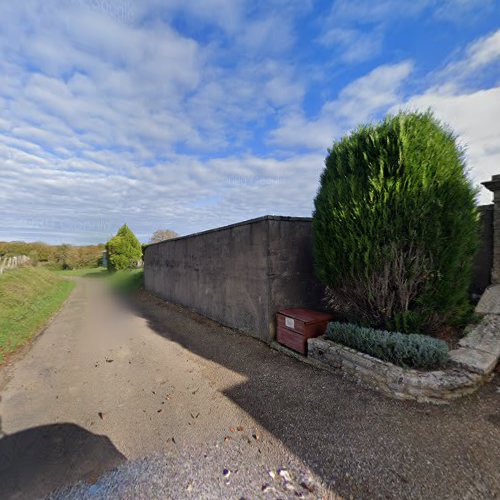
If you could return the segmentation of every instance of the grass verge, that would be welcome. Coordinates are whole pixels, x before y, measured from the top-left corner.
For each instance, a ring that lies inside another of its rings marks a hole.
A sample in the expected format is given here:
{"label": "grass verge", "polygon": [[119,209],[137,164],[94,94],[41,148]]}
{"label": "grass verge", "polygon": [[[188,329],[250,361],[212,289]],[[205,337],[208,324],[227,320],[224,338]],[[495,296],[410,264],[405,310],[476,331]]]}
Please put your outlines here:
{"label": "grass verge", "polygon": [[41,268],[32,268],[28,267],[8,271],[0,276],[0,365],[4,362],[7,356],[30,340],[47,322],[60,307],[75,285],[73,281],[67,280],[55,273]]}
{"label": "grass verge", "polygon": [[55,271],[58,276],[75,277],[105,278],[108,282],[114,291],[125,294],[129,294],[139,289],[143,286],[143,269],[125,270],[113,272],[109,272],[107,268],[101,267],[85,268],[70,270],[61,270]]}

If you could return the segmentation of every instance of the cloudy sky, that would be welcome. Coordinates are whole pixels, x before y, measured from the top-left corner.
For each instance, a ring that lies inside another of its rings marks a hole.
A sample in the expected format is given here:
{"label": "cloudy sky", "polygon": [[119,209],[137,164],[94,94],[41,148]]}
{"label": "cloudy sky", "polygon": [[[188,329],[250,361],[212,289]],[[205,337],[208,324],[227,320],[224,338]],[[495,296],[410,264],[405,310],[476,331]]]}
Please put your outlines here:
{"label": "cloudy sky", "polygon": [[[182,235],[267,214],[310,216],[326,151],[333,141],[357,125],[400,109],[431,109],[452,126],[467,149],[472,179],[478,184],[500,170],[500,0],[337,0],[333,2],[298,0],[0,0],[0,240],[43,240],[49,242],[92,243],[105,241],[125,221],[144,242],[156,228],[172,228]],[[490,203],[490,192],[481,191],[480,202]]]}

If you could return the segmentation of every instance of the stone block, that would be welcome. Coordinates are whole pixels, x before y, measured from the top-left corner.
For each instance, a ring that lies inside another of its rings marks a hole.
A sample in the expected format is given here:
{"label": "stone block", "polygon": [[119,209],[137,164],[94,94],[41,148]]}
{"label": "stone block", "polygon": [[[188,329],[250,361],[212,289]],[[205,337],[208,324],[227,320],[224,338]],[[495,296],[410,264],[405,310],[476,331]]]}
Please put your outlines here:
{"label": "stone block", "polygon": [[460,348],[450,351],[449,356],[452,363],[469,371],[483,375],[489,374],[496,367],[497,358],[495,355],[482,351],[466,347],[460,347]]}
{"label": "stone block", "polygon": [[491,314],[500,315],[500,285],[492,285],[486,289],[481,298],[475,309],[478,314]]}
{"label": "stone block", "polygon": [[486,352],[500,358],[500,316],[494,315],[487,315],[479,324],[462,339],[458,342],[461,347],[466,347]]}

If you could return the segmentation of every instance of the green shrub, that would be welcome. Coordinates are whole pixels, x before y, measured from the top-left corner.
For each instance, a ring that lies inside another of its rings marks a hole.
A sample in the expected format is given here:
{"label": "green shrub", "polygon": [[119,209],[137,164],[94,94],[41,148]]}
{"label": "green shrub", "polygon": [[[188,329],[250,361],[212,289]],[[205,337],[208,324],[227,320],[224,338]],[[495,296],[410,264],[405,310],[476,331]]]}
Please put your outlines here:
{"label": "green shrub", "polygon": [[407,334],[373,329],[347,323],[330,322],[327,328],[326,336],[333,341],[391,363],[404,367],[431,369],[442,366],[448,361],[448,347],[445,342],[428,336],[416,334]]}
{"label": "green shrub", "polygon": [[476,192],[467,176],[463,152],[457,145],[454,135],[428,113],[403,113],[387,118],[379,124],[360,127],[350,135],[334,143],[326,160],[315,204],[313,223],[315,261],[317,275],[327,288],[327,299],[332,308],[349,319],[362,324],[409,332],[433,332],[444,324],[462,319],[470,310],[468,299],[472,262],[477,245],[479,228],[475,197]]}
{"label": "green shrub", "polygon": [[108,266],[108,270],[113,271],[132,269],[138,268],[137,267],[142,258],[142,248],[140,242],[126,224],[119,229],[117,233],[106,245]]}

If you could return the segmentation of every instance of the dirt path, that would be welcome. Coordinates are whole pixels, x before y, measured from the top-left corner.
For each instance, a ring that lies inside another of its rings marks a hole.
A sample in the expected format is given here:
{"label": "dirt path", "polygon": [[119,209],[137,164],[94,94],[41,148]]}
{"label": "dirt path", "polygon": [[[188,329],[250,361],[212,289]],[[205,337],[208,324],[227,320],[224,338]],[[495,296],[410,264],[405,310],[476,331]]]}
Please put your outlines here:
{"label": "dirt path", "polygon": [[[88,491],[96,497],[109,495],[109,484],[125,484],[124,475],[135,480],[117,495],[134,497],[133,487],[150,488],[148,496],[164,496],[168,482],[170,495],[196,498],[238,495],[267,496],[275,488],[289,488],[289,494],[311,494],[306,484],[299,486],[306,474],[320,495],[319,480],[341,495],[362,498],[493,498],[500,493],[500,394],[495,381],[474,396],[443,408],[393,401],[273,351],[261,343],[141,292],[133,307],[119,301],[109,293],[103,280],[82,277],[64,308],[23,357],[2,370],[0,414],[4,437],[0,441],[0,497],[27,498],[48,493],[54,488],[83,479],[92,484],[103,472],[124,462],[155,454],[156,458],[139,462],[138,469],[122,466],[120,480],[105,477]],[[297,484],[282,477],[273,480],[267,473],[286,465]],[[179,463],[192,465],[180,475]]]}

